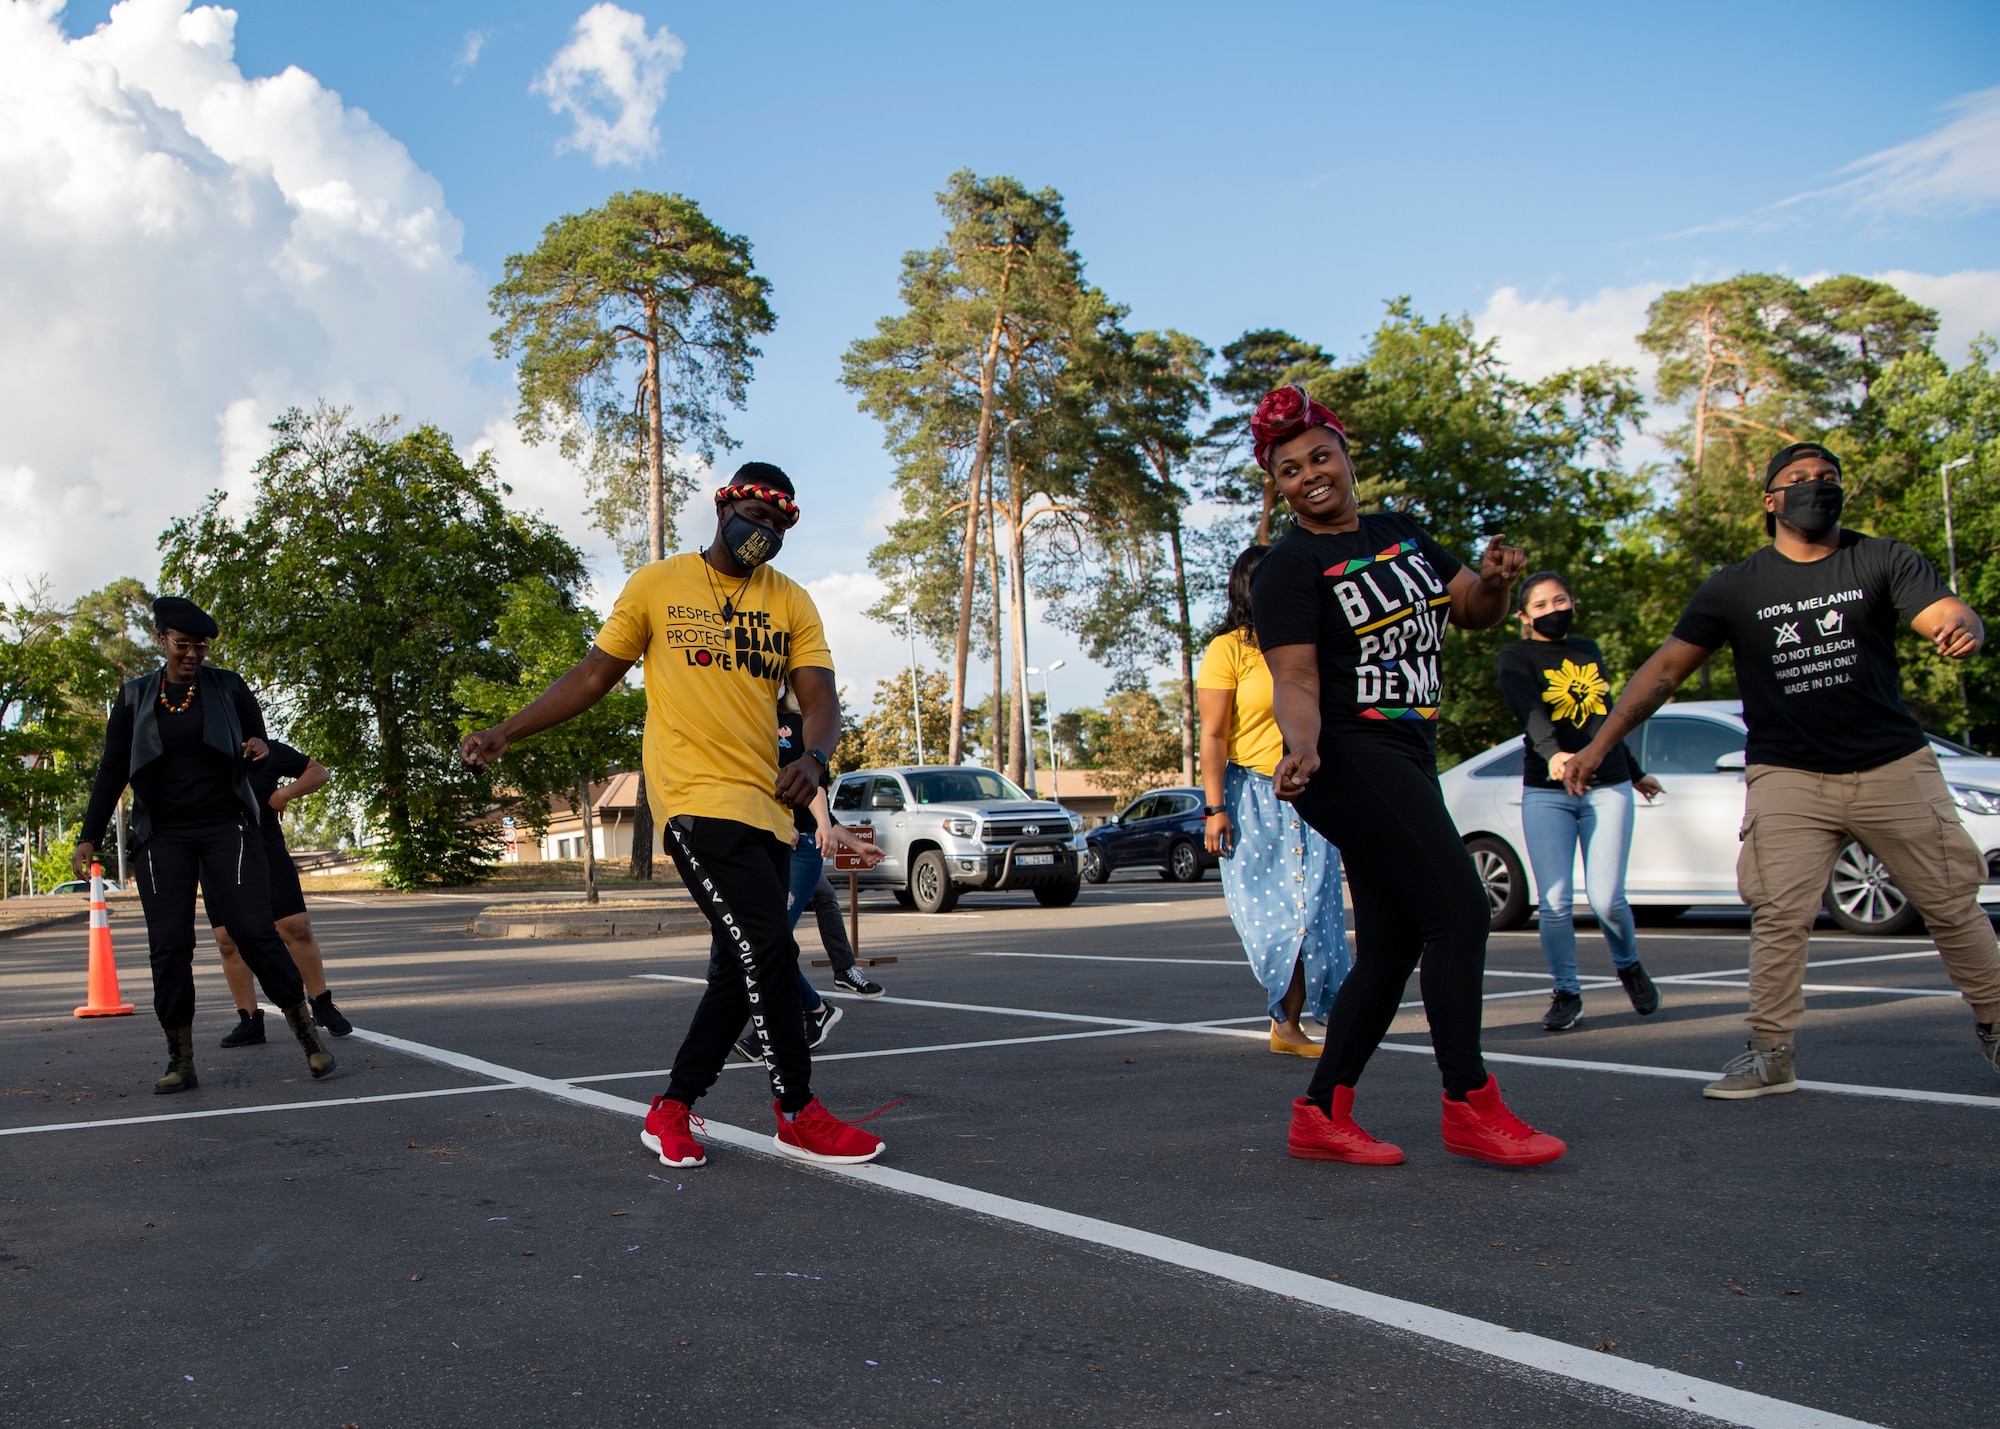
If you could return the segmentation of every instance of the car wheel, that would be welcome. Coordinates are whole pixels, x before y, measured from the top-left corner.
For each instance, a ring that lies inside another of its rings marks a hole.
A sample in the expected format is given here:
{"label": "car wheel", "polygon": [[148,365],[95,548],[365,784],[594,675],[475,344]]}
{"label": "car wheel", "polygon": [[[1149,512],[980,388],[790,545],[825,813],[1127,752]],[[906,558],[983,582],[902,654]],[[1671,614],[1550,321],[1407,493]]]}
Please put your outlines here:
{"label": "car wheel", "polygon": [[1199,882],[1203,879],[1206,870],[1202,860],[1200,850],[1190,842],[1182,841],[1174,844],[1169,853],[1168,869],[1173,881],[1185,883]]}
{"label": "car wheel", "polygon": [[958,900],[958,889],[952,881],[943,855],[935,850],[927,850],[919,856],[912,867],[910,878],[910,889],[917,911],[929,914],[950,912]]}
{"label": "car wheel", "polygon": [[1516,853],[1503,840],[1483,835],[1467,840],[1466,846],[1487,896],[1490,914],[1490,926],[1495,932],[1515,928],[1525,923],[1532,905],[1526,872]]}
{"label": "car wheel", "polygon": [[1636,926],[1655,927],[1670,925],[1688,911],[1688,905],[1630,905]]}
{"label": "car wheel", "polygon": [[906,888],[893,889],[893,895],[897,903],[904,908],[914,908],[916,905],[914,895]]}
{"label": "car wheel", "polygon": [[1083,855],[1081,869],[1081,875],[1084,880],[1093,884],[1102,884],[1108,880],[1110,870],[1103,857],[1101,850],[1095,845],[1088,845]]}
{"label": "car wheel", "polygon": [[1044,907],[1066,907],[1074,904],[1080,894],[1081,882],[1072,880],[1061,884],[1037,886],[1033,890],[1037,902]]}
{"label": "car wheel", "polygon": [[1921,920],[1917,909],[1891,880],[1885,865],[1857,841],[1849,840],[1838,852],[1823,900],[1825,908],[1839,926],[1852,933],[1867,935],[1895,935],[1913,930]]}

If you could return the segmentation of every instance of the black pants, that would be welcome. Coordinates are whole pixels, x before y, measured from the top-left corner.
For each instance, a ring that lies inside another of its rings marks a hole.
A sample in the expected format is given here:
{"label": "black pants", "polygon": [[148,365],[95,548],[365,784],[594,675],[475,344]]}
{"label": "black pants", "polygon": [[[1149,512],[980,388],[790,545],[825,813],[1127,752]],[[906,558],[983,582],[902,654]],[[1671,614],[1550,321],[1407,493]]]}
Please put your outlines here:
{"label": "black pants", "polygon": [[1412,757],[1392,754],[1323,753],[1322,765],[1294,806],[1308,823],[1340,849],[1354,903],[1354,962],[1328,1014],[1326,1041],[1307,1096],[1325,1107],[1337,1086],[1354,1086],[1395,1017],[1410,974],[1421,963],[1421,995],[1445,1092],[1456,1099],[1488,1080],[1480,1053],[1484,963],[1490,916],[1483,887],[1443,800],[1436,774]]}
{"label": "black pants", "polygon": [[674,1062],[666,1095],[691,1106],[712,1087],[746,1018],[764,1053],[773,1093],[785,1113],[799,1112],[811,1101],[810,1064],[798,994],[798,949],[788,921],[790,847],[769,832],[727,819],[678,815],[665,823],[665,845],[685,884],[710,921],[714,933],[706,989]]}
{"label": "black pants", "polygon": [[856,958],[847,934],[841,908],[830,882],[822,876],[809,898],[809,906],[814,914],[822,943],[829,956],[832,969],[837,973],[855,967]]}
{"label": "black pants", "polygon": [[227,927],[244,960],[271,1001],[282,1009],[297,1006],[305,996],[299,971],[274,926],[270,904],[269,871],[258,830],[239,822],[221,821],[197,825],[156,829],[136,851],[138,885],[147,924],[156,1013],[163,1028],[191,1026],[195,1007],[193,960],[196,942],[195,901],[198,885],[208,900],[216,926]]}

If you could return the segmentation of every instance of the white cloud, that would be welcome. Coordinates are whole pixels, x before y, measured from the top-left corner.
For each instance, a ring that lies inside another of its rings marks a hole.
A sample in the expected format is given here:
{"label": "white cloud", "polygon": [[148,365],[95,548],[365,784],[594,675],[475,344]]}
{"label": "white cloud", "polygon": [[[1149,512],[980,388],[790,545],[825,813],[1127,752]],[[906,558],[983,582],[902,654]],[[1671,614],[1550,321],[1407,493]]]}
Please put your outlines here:
{"label": "white cloud", "polygon": [[686,46],[663,25],[649,37],[643,17],[604,0],[584,12],[574,24],[571,38],[530,88],[547,97],[552,112],[570,117],[573,129],[558,145],[558,151],[584,149],[599,166],[636,162],[656,152],[660,135],[653,121],[665,96],[669,76],[681,68]]}
{"label": "white cloud", "polygon": [[1935,275],[1899,270],[1869,275],[1896,287],[1911,298],[1938,311],[1941,323],[1936,341],[1936,352],[1954,367],[1965,360],[1970,344],[1981,334],[2000,338],[2000,270],[1964,270],[1953,274]]}
{"label": "white cloud", "polygon": [[1855,175],[1837,186],[1799,197],[1839,196],[1875,212],[1946,216],[1976,212],[2000,203],[2000,86],[1962,96],[1949,105],[1959,116],[1931,133],[1858,160],[1841,172]]}
{"label": "white cloud", "polygon": [[1577,303],[1561,296],[1528,298],[1513,286],[1498,288],[1474,319],[1479,336],[1498,339],[1499,353],[1516,375],[1534,381],[1565,369],[1605,361],[1650,373],[1654,361],[1639,348],[1635,338],[1646,326],[1648,305],[1670,286],[1656,281],[1622,288],[1605,288]]}
{"label": "white cloud", "polygon": [[478,30],[466,31],[460,50],[453,63],[454,84],[458,83],[477,65],[488,37],[486,33]]}
{"label": "white cloud", "polygon": [[217,484],[243,491],[269,421],[286,406],[325,397],[369,417],[390,411],[471,435],[509,401],[484,345],[483,285],[460,259],[461,230],[436,180],[414,163],[404,146],[301,69],[247,79],[232,61],[235,12],[180,0],[125,0],[92,35],[71,39],[60,28],[57,7],[0,0],[0,280],[0,569],[51,573],[60,592],[75,593],[119,574],[154,577],[157,533]]}

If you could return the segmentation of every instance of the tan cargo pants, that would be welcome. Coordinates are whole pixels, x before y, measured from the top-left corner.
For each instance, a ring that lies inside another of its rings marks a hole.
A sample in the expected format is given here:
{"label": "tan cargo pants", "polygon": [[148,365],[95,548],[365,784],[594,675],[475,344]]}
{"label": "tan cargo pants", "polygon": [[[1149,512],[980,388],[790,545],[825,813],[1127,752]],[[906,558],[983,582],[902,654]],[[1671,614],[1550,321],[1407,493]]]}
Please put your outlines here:
{"label": "tan cargo pants", "polygon": [[2000,951],[1991,922],[1976,900],[1985,872],[1983,857],[1961,825],[1933,751],[1927,748],[1873,769],[1836,776],[1755,763],[1746,769],[1748,787],[1737,869],[1739,892],[1753,911],[1749,972],[1750,1028],[1757,1033],[1789,1037],[1802,1019],[1809,936],[1837,853],[1847,838],[1857,839],[1885,865],[1894,883],[1922,913],[1949,975],[1982,1023],[2000,1019]]}

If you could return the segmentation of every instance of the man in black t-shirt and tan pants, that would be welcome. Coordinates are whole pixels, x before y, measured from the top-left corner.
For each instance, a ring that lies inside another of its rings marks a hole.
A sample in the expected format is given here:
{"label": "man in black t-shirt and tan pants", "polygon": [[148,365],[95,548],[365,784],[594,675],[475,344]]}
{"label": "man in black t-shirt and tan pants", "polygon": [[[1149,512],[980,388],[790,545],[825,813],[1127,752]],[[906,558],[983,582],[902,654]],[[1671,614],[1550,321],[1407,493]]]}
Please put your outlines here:
{"label": "man in black t-shirt and tan pants", "polygon": [[1973,1010],[1983,1056],[2000,1071],[2000,947],[1976,894],[1986,875],[1982,856],[1960,823],[1933,749],[1900,698],[1895,636],[1904,619],[1946,658],[1968,659],[1984,645],[1984,624],[1940,581],[1928,561],[1904,544],[1843,529],[1837,524],[1843,500],[1839,457],[1816,443],[1782,448],[1767,465],[1764,502],[1772,544],[1712,576],[1695,594],[1670,639],[1642,666],[1590,745],[1570,760],[1563,777],[1571,793],[1582,793],[1610,749],[1646,719],[1723,643],[1731,645],[1747,730],[1746,806],[1738,862],[1738,888],[1751,909],[1749,1049],[1703,1090],[1712,1098],[1741,1099],[1794,1091],[1793,1036],[1803,1013],[1808,940],[1837,851],[1851,837],[1869,849],[1924,917],[1951,978]]}

